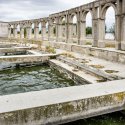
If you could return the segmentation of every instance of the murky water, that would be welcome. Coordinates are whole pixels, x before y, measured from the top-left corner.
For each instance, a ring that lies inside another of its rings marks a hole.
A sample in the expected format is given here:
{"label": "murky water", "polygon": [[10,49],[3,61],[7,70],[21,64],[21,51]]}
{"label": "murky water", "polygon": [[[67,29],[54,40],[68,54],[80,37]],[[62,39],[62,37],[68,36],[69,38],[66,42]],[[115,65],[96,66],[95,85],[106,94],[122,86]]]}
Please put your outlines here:
{"label": "murky water", "polygon": [[117,113],[108,114],[96,117],[90,118],[84,120],[80,120],[75,122],[64,124],[65,125],[125,125],[125,115],[124,115],[120,112],[115,112]]}
{"label": "murky water", "polygon": [[33,67],[27,67],[12,69],[0,72],[0,95],[12,94],[26,92],[33,91],[37,91],[47,89],[61,88],[63,87],[74,86],[75,84],[75,82],[67,78],[66,78],[61,74],[57,71],[50,69],[49,66],[35,66]]}

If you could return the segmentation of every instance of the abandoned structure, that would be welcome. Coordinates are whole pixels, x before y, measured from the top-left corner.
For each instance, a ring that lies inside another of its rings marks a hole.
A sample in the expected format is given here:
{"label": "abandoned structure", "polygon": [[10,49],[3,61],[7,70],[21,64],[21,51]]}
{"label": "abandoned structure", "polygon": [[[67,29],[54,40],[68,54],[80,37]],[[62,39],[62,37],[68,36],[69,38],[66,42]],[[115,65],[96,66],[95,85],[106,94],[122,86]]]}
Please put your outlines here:
{"label": "abandoned structure", "polygon": [[[115,14],[116,25],[115,26],[115,45],[116,49],[121,50],[125,50],[125,1],[123,0],[109,0],[107,1],[103,0],[100,0],[84,5],[68,10],[50,15],[49,17],[31,20],[27,20],[12,22],[8,23],[8,38],[12,37],[17,38],[17,28],[20,28],[20,38],[23,39],[24,37],[28,39],[31,39],[32,28],[32,24],[34,24],[34,38],[38,40],[39,28],[39,24],[41,24],[41,30],[42,28],[41,34],[42,40],[56,41],[59,42],[75,43],[79,45],[81,45],[85,44],[86,38],[86,16],[88,12],[90,12],[92,16],[92,30],[93,28],[92,35],[92,45],[93,47],[97,47],[104,48],[105,46],[105,17],[107,9],[112,6],[114,8]],[[75,26],[73,23],[73,19],[75,15],[77,22]],[[54,29],[55,27],[55,31],[54,33]]]}

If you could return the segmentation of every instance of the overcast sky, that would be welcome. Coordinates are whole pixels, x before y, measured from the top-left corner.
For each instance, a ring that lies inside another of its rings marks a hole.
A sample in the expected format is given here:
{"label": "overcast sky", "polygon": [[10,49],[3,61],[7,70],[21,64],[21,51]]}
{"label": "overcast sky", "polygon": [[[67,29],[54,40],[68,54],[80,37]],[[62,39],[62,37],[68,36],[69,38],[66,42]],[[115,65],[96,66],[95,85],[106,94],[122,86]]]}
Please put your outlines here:
{"label": "overcast sky", "polygon": [[[2,21],[6,21],[6,22],[10,21],[21,20],[29,19],[40,18],[48,16],[50,14],[59,12],[64,10],[69,9],[73,7],[76,7],[86,3],[92,2],[95,0],[0,0],[0,20]],[[110,21],[107,23],[111,24],[112,20],[112,16],[109,16],[107,17],[110,18]],[[110,11],[110,15],[112,14],[112,11]],[[89,22],[88,20],[88,24],[90,24]],[[91,16],[87,17],[90,18],[90,17]]]}

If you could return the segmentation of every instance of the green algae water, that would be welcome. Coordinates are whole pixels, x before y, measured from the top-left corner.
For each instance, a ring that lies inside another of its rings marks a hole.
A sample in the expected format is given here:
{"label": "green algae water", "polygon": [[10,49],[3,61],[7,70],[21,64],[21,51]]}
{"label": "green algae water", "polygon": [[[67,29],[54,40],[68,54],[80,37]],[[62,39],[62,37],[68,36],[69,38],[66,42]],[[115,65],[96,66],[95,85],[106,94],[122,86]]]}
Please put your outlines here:
{"label": "green algae water", "polygon": [[42,90],[49,89],[59,88],[72,86],[76,85],[74,81],[65,77],[57,71],[56,70],[52,70],[49,66],[36,66],[32,67],[21,67],[7,70],[3,71],[0,72],[0,95],[6,95],[11,94],[22,93],[32,91],[38,91]]}
{"label": "green algae water", "polygon": [[63,125],[125,125],[125,115],[124,115],[120,112],[115,112],[117,113],[113,113],[100,116],[86,119],[84,120],[80,120],[78,121],[65,124]]}

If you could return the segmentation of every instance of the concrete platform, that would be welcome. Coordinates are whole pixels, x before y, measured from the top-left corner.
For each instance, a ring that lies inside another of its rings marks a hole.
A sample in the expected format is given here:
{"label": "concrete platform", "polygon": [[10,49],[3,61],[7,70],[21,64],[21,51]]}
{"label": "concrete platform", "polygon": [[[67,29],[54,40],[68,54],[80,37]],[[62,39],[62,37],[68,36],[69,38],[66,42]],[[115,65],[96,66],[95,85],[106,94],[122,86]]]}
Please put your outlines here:
{"label": "concrete platform", "polygon": [[54,125],[72,121],[80,119],[87,118],[94,116],[101,115],[106,113],[110,113],[115,111],[119,111],[125,109],[125,80],[120,80],[118,81],[114,81],[106,83],[99,84],[95,84],[80,86],[63,88],[50,90],[46,90],[35,92],[31,92],[19,94],[12,95],[0,96],[0,121],[1,125],[33,125],[50,125],[48,124]]}

